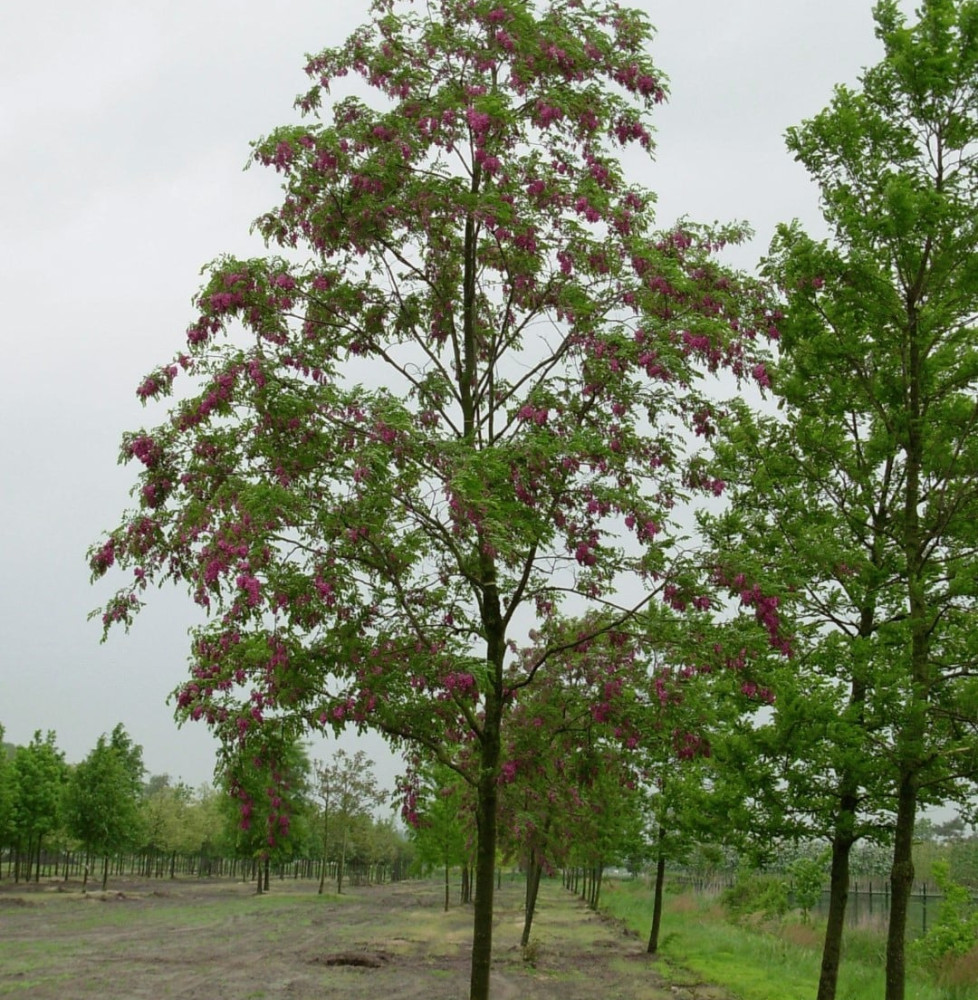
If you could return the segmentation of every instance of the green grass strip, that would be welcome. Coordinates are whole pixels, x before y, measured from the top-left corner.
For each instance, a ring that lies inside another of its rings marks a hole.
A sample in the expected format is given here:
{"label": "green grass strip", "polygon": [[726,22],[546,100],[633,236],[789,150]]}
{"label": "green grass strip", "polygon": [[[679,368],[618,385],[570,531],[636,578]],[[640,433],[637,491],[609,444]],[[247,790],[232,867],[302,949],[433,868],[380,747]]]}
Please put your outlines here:
{"label": "green grass strip", "polygon": [[[666,894],[658,955],[670,979],[677,984],[718,983],[743,1000],[812,1000],[817,991],[824,924],[804,924],[797,920],[787,920],[774,930],[735,925],[727,920],[716,900],[688,893]],[[874,947],[865,930],[847,935],[836,1000],[877,1000],[884,995],[883,941]],[[602,907],[644,938],[648,936],[651,920],[652,892],[642,880],[609,883],[602,886]],[[908,975],[907,995],[915,1000],[945,1000],[949,995],[922,975]],[[978,990],[955,994],[959,997],[978,997]]]}

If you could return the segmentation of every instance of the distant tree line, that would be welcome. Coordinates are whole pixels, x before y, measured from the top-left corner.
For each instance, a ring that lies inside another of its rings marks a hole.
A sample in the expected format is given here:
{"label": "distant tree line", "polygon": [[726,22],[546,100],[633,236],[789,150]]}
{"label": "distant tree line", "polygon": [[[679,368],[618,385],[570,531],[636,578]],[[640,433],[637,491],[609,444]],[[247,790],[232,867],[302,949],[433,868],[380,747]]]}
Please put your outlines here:
{"label": "distant tree line", "polygon": [[[339,891],[344,876],[353,881],[380,881],[405,876],[412,857],[412,845],[391,818],[378,818],[373,811],[383,798],[372,778],[372,764],[360,755],[355,758],[357,787],[347,787],[339,777],[350,762],[341,750],[330,763],[313,766],[299,746],[293,754],[293,796],[289,804],[287,836],[278,838],[273,850],[267,845],[267,814],[274,809],[262,786],[262,770],[254,769],[255,795],[243,817],[238,794],[219,773],[217,784],[194,789],[166,774],[146,775],[141,750],[121,724],[100,738],[85,759],[74,765],[67,763],[52,731],[36,733],[24,747],[3,742],[0,757],[0,878],[24,883],[52,877],[80,880],[87,889],[89,876],[98,878],[104,890],[111,876],[171,878],[183,875],[253,879],[261,892],[268,889],[271,876],[336,880]],[[330,803],[316,802],[326,774],[332,774],[333,799]],[[322,835],[327,823],[332,835]]]}

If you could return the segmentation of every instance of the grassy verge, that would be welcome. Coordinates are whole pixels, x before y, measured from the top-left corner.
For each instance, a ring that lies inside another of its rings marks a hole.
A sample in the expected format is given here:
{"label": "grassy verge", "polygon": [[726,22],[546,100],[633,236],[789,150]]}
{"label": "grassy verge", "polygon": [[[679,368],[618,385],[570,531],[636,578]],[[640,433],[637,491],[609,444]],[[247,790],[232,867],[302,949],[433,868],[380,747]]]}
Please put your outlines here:
{"label": "grassy verge", "polygon": [[[675,983],[703,981],[720,983],[745,1000],[811,1000],[817,991],[824,924],[803,924],[797,918],[753,927],[730,924],[716,899],[687,892],[666,895],[660,942],[660,959]],[[855,929],[847,935],[837,994],[838,1000],[877,1000],[884,995],[884,942],[878,933]],[[651,917],[651,891],[642,881],[610,883],[602,887],[603,908],[641,935],[648,935]],[[967,1000],[978,995],[978,989],[952,992],[941,988],[922,974],[914,974],[907,982],[907,996],[919,1000]]]}

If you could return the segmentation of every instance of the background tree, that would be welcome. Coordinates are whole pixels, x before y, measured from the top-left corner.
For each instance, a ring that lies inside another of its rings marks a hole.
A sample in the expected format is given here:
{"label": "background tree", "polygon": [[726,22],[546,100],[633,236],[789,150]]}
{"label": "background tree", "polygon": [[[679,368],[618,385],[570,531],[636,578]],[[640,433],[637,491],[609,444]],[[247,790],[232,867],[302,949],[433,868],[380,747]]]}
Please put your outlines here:
{"label": "background tree", "polygon": [[[175,875],[176,857],[181,854],[211,853],[222,849],[227,838],[224,819],[220,807],[225,794],[207,786],[195,790],[181,782],[171,783],[169,775],[153,775],[146,786],[141,805],[141,824],[145,847],[150,854],[156,853],[161,856],[157,866],[160,873],[164,862],[161,855],[169,855],[169,870],[171,878]],[[229,853],[233,855],[237,832],[230,838]]]}
{"label": "background tree", "polygon": [[143,763],[142,746],[135,744],[122,723],[118,723],[113,729],[108,738],[108,745],[114,751],[123,767],[129,781],[131,795],[138,801],[142,799],[145,790],[144,781],[145,768]]}
{"label": "background tree", "polygon": [[442,765],[434,764],[424,769],[423,774],[411,781],[413,822],[411,829],[411,837],[414,844],[416,862],[425,870],[441,867],[444,874],[444,911],[448,911],[450,903],[450,872],[453,867],[467,864],[471,851],[472,824],[466,822],[466,817],[471,815],[471,803],[465,800],[466,787],[458,774]]}
{"label": "background tree", "polygon": [[[152,775],[146,785],[140,809],[145,849],[150,854],[169,854],[171,864],[171,878],[175,873],[175,856],[178,851],[182,853],[188,849],[188,836],[193,799],[193,790],[181,782],[173,785],[168,774]],[[199,843],[189,849],[199,848]]]}
{"label": "background tree", "polygon": [[[225,819],[225,838],[237,856],[253,859],[257,893],[269,890],[271,862],[288,859],[308,845],[310,763],[304,745],[286,731],[280,728],[261,741],[242,741],[239,745],[229,748],[219,761],[218,771],[225,795],[221,803]],[[268,739],[274,740],[274,749],[269,747]]]}
{"label": "background tree", "polygon": [[[675,501],[688,490],[721,491],[684,453],[682,429],[708,436],[713,409],[697,385],[702,374],[722,368],[765,385],[769,379],[754,347],[775,325],[756,284],[721,267],[715,252],[742,229],[652,228],[652,193],[627,183],[617,158],[624,146],[652,151],[649,114],[665,94],[646,49],[652,33],[643,14],[612,2],[531,4],[522,0],[444,0],[427,16],[377,0],[369,24],[307,64],[315,87],[298,101],[308,121],[276,130],[255,146],[255,158],[283,174],[284,199],[256,225],[287,257],[216,261],[209,270],[183,353],[145,378],[137,393],[145,400],[167,395],[181,371],[189,373],[188,393],[162,426],[126,435],[121,457],[141,463],[136,508],[90,556],[95,576],[117,562],[135,575],[103,609],[105,627],[131,620],[150,581],[180,580],[213,616],[194,636],[192,676],[178,695],[181,712],[207,721],[229,746],[270,725],[369,725],[442,756],[463,731],[479,750],[465,776],[475,790],[478,838],[471,997],[488,997],[502,725],[512,698],[503,674],[509,641],[531,619],[546,621],[566,597],[632,615],[672,581]],[[340,96],[324,114],[323,97],[350,72],[362,77],[375,102]]]}
{"label": "background tree", "polygon": [[[784,573],[797,589],[791,600],[816,629],[828,625],[839,633],[834,640],[816,636],[805,662],[823,673],[821,721],[841,736],[842,753],[819,754],[835,805],[833,883],[844,881],[843,856],[860,830],[859,812],[890,811],[893,835],[886,1000],[903,1000],[906,914],[913,881],[912,838],[918,804],[961,795],[976,775],[974,705],[975,522],[978,480],[976,307],[978,303],[975,140],[978,136],[978,5],[968,0],[924,0],[917,25],[908,26],[895,1],[884,0],[874,10],[885,59],[863,74],[859,90],[839,86],[828,109],[788,133],[788,146],[818,183],[831,239],[815,242],[796,225],[780,228],[766,266],[787,297],[781,361],[771,381],[786,405],[787,425],[769,424],[761,448],[771,456],[745,485],[746,539],[756,541],[764,525],[786,550]],[[762,540],[753,561],[773,556],[771,542]],[[841,697],[836,725],[829,705]],[[745,467],[742,436],[735,461]]]}
{"label": "background tree", "polygon": [[68,774],[63,753],[57,749],[55,732],[49,730],[43,739],[38,729],[28,745],[18,747],[10,766],[11,786],[11,814],[14,842],[16,846],[15,879],[30,880],[33,862],[35,880],[39,879],[40,856],[44,838],[58,828],[62,813],[62,798]]}
{"label": "background tree", "polygon": [[[106,889],[110,856],[126,847],[135,845],[141,841],[140,819],[141,781],[136,778],[134,763],[137,758],[140,778],[142,773],[141,748],[132,744],[122,727],[117,725],[111,737],[100,736],[95,746],[85,759],[73,768],[65,793],[65,819],[69,832],[84,844],[87,859],[102,858],[102,891]],[[86,862],[83,884],[87,884],[89,870]]]}
{"label": "background tree", "polygon": [[356,751],[352,756],[342,749],[336,749],[329,763],[315,763],[316,793],[323,806],[321,819],[323,866],[319,891],[323,891],[327,860],[331,847],[336,857],[336,875],[337,893],[341,895],[347,852],[353,830],[358,821],[369,820],[374,809],[385,801],[387,793],[378,787],[372,763],[363,750]]}
{"label": "background tree", "polygon": [[[637,777],[631,761],[638,743],[637,717],[643,712],[647,677],[641,641],[609,620],[607,629],[588,619],[551,619],[544,632],[532,632],[533,645],[524,648],[509,669],[515,705],[504,726],[500,805],[501,845],[506,855],[518,859],[526,875],[526,898],[521,946],[528,947],[541,875],[573,860],[580,862],[583,842],[598,853],[588,859],[595,869],[610,860],[627,828],[639,819],[632,807]],[[534,670],[534,684],[519,686],[518,681]],[[533,666],[548,649],[554,651],[541,665]]]}
{"label": "background tree", "polygon": [[[4,728],[0,724],[0,850],[11,846],[13,842],[13,785],[12,758],[17,749],[4,741]],[[11,751],[8,755],[8,745]]]}

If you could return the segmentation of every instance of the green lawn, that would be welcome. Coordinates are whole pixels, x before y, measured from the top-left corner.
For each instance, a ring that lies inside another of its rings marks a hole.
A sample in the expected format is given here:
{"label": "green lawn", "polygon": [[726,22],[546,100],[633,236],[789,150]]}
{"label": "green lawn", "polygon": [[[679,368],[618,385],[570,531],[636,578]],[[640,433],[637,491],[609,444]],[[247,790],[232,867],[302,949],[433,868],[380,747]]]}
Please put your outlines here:
{"label": "green lawn", "polygon": [[[669,967],[671,979],[720,983],[746,1000],[812,1000],[817,993],[823,924],[806,925],[796,918],[749,927],[729,923],[716,899],[685,892],[666,894],[660,940],[660,960]],[[849,933],[838,986],[837,1000],[879,1000],[884,994],[883,962],[884,942],[878,933],[855,931]],[[644,881],[606,882],[602,889],[602,907],[647,939],[651,921],[652,893]],[[941,989],[920,971],[907,982],[907,1000],[967,1000],[978,997],[978,987],[961,987],[957,991]]]}

